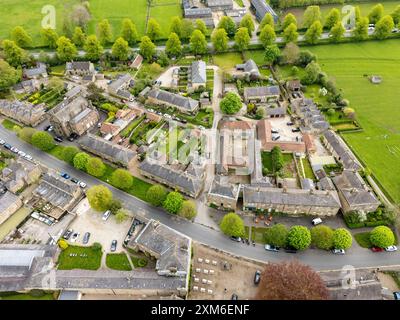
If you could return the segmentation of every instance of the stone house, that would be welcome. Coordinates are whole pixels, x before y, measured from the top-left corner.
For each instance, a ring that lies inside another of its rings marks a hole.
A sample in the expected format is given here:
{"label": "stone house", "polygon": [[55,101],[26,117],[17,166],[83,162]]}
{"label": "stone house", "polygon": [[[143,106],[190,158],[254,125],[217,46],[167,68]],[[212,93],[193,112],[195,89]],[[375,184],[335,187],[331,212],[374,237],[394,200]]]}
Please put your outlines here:
{"label": "stone house", "polygon": [[206,64],[204,61],[200,60],[201,61],[196,61],[192,62],[191,67],[190,65],[188,77],[189,79],[188,87],[190,87],[190,89],[195,90],[199,88],[200,87],[206,87],[207,78],[206,71]]}
{"label": "stone house", "polygon": [[256,80],[260,78],[261,76],[259,69],[256,63],[252,59],[248,59],[244,64],[240,64],[236,65],[236,70],[241,71],[242,71],[243,75],[243,77],[249,77],[250,80]]}
{"label": "stone house", "polygon": [[9,218],[20,208],[21,208],[23,204],[20,198],[16,195],[8,191],[4,192],[5,193],[0,194],[0,226]]}
{"label": "stone house", "polygon": [[108,92],[113,95],[120,97],[125,98],[129,100],[132,96],[130,92],[129,91],[130,88],[134,86],[134,81],[131,75],[127,73],[118,77],[118,78],[109,84],[108,88]]}
{"label": "stone house", "polygon": [[221,176],[216,176],[212,183],[209,191],[207,195],[207,204],[212,205],[221,209],[230,210],[235,211],[240,191],[240,184],[232,184],[227,181],[227,177]]}
{"label": "stone house", "polygon": [[232,10],[233,8],[233,1],[231,0],[206,0],[206,4],[208,8],[209,8],[213,11],[219,11]]}
{"label": "stone house", "polygon": [[280,90],[279,86],[264,86],[262,87],[248,87],[244,88],[244,99],[246,103],[252,103],[256,104],[263,103],[274,103],[278,102],[280,95]]}
{"label": "stone house", "polygon": [[254,13],[258,22],[261,22],[265,15],[265,14],[269,13],[271,14],[273,18],[275,23],[277,23],[279,18],[277,14],[276,13],[266,1],[262,0],[251,0],[250,3],[250,8]]}
{"label": "stone house", "polygon": [[148,93],[147,100],[148,104],[154,103],[152,104],[162,105],[175,108],[182,112],[190,114],[195,114],[198,110],[200,105],[199,101],[192,99],[188,97],[184,97],[178,94],[173,93],[163,90],[157,89],[153,89]]}
{"label": "stone house", "polygon": [[93,74],[95,73],[95,69],[93,63],[86,61],[74,61],[70,62],[66,63],[65,75],[70,76],[84,76],[88,75]]}
{"label": "stone house", "polygon": [[44,78],[48,77],[46,64],[39,62],[38,62],[35,67],[31,68],[24,68],[22,74],[24,79],[33,79]]}
{"label": "stone house", "polygon": [[28,102],[15,100],[16,101],[0,100],[0,113],[21,123],[25,125],[34,127],[40,124],[44,119],[46,113],[44,104],[34,105]]}

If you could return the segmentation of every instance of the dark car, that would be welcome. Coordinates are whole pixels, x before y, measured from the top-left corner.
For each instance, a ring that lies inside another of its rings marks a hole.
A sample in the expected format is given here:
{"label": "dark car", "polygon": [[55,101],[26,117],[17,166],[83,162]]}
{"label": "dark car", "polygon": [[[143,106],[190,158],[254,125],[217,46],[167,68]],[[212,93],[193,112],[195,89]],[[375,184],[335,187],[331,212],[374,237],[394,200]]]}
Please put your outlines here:
{"label": "dark car", "polygon": [[300,128],[295,128],[291,130],[293,131],[291,132],[300,132]]}
{"label": "dark car", "polygon": [[377,247],[373,247],[370,249],[374,252],[382,252],[385,250],[382,248]]}
{"label": "dark car", "polygon": [[398,292],[393,292],[394,298],[396,300],[400,300],[400,291],[396,291]]}
{"label": "dark car", "polygon": [[231,236],[230,239],[237,242],[241,242],[241,238],[239,237]]}
{"label": "dark car", "polygon": [[58,142],[63,142],[63,138],[59,136],[57,136],[53,139]]}
{"label": "dark car", "polygon": [[113,240],[111,246],[111,252],[115,252],[117,247],[117,240]]}
{"label": "dark car", "polygon": [[287,247],[283,250],[285,250],[285,252],[290,253],[297,253],[297,249],[296,249],[292,247]]}
{"label": "dark car", "polygon": [[232,293],[231,300],[238,300],[238,295],[234,293],[233,295]]}
{"label": "dark car", "polygon": [[254,278],[254,284],[258,285],[260,283],[261,277],[261,273],[258,269],[255,273]]}
{"label": "dark car", "polygon": [[83,240],[83,244],[87,244],[89,241],[90,235],[92,235],[88,232],[87,231],[84,235]]}
{"label": "dark car", "polygon": [[292,122],[287,122],[287,125],[290,126],[294,125],[294,123]]}
{"label": "dark car", "polygon": [[139,220],[135,218],[133,222],[133,225],[136,226],[141,224],[142,222]]}
{"label": "dark car", "polygon": [[12,146],[10,144],[6,143],[5,145],[4,143],[4,147],[9,150],[11,150]]}
{"label": "dark car", "polygon": [[73,231],[72,229],[68,229],[64,234],[63,237],[65,240],[69,240],[69,239],[71,236],[73,232]]}
{"label": "dark car", "polygon": [[62,177],[65,179],[68,179],[66,180],[70,179],[70,177],[67,173],[62,173],[61,176]]}
{"label": "dark car", "polygon": [[78,184],[79,180],[75,178],[71,178],[71,181],[74,183]]}
{"label": "dark car", "polygon": [[68,138],[68,140],[72,142],[73,141],[79,137],[76,133],[72,133]]}
{"label": "dark car", "polygon": [[128,233],[129,236],[132,236],[135,230],[135,227],[137,226],[133,225],[132,225],[129,230]]}

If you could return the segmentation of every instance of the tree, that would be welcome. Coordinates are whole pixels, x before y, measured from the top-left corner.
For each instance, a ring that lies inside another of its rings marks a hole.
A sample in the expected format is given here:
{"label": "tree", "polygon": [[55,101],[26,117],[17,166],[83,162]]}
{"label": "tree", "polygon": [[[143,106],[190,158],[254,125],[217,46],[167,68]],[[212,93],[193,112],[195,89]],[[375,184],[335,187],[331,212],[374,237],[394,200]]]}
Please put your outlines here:
{"label": "tree", "polygon": [[333,244],[333,239],[334,231],[329,227],[324,225],[320,225],[312,228],[310,233],[311,233],[312,244],[318,248],[321,249],[325,250],[329,250],[332,248]]}
{"label": "tree", "polygon": [[120,224],[121,223],[127,220],[128,216],[128,211],[125,209],[122,209],[118,210],[118,211],[115,216],[116,222]]}
{"label": "tree", "polygon": [[41,34],[45,44],[50,48],[56,48],[57,44],[56,45],[59,36],[55,30],[50,28],[46,28],[41,30]]}
{"label": "tree", "polygon": [[327,111],[327,115],[329,116],[333,116],[335,114],[335,110],[333,108],[329,108]]}
{"label": "tree", "polygon": [[300,48],[294,43],[287,43],[282,53],[283,58],[285,63],[292,65],[299,61],[300,53]]}
{"label": "tree", "polygon": [[89,11],[89,5],[79,5],[81,4],[74,6],[73,10],[70,17],[74,25],[79,27],[86,30],[88,22],[92,19],[91,18]]}
{"label": "tree", "polygon": [[308,43],[312,44],[316,44],[321,36],[323,29],[320,21],[318,20],[317,20],[309,27],[305,34],[305,38]]}
{"label": "tree", "polygon": [[397,25],[400,23],[400,6],[399,4],[391,14],[394,24]]}
{"label": "tree", "polygon": [[345,31],[345,29],[340,21],[339,20],[331,29],[329,34],[331,42],[338,42],[343,38]]}
{"label": "tree", "polygon": [[239,51],[243,51],[247,49],[250,43],[250,37],[247,28],[243,27],[239,28],[235,35],[234,39],[237,47]]}
{"label": "tree", "polygon": [[274,43],[276,39],[276,35],[274,29],[268,24],[264,26],[259,35],[259,39],[262,44],[263,44],[264,48]]}
{"label": "tree", "polygon": [[89,203],[89,204],[94,210],[99,211],[104,211],[109,209],[111,202],[113,198],[112,193],[106,186],[101,185],[98,185],[91,187],[86,193]]}
{"label": "tree", "polygon": [[274,146],[271,151],[271,155],[272,169],[274,173],[278,173],[283,167],[284,162],[283,157],[281,150],[279,146]]}
{"label": "tree", "polygon": [[235,35],[236,31],[236,25],[232,18],[228,16],[223,16],[218,24],[217,28],[219,29],[220,28],[224,29],[227,33],[229,37],[233,37]]}
{"label": "tree", "polygon": [[211,40],[215,51],[218,52],[224,51],[227,50],[228,46],[228,36],[225,30],[225,29],[220,28],[222,29],[215,29],[212,35]]}
{"label": "tree", "polygon": [[172,214],[177,214],[181,208],[184,200],[183,201],[183,196],[178,192],[175,191],[171,192],[167,195],[165,200],[163,203],[163,208],[168,212]]}
{"label": "tree", "polygon": [[355,20],[356,22],[360,21],[361,17],[362,17],[361,12],[360,6],[355,6]]}
{"label": "tree", "polygon": [[76,154],[73,160],[73,164],[75,168],[81,170],[86,171],[86,168],[89,161],[90,157],[87,153],[83,152],[78,152],[80,153]]}
{"label": "tree", "polygon": [[29,127],[24,127],[19,130],[18,134],[17,134],[20,139],[28,143],[32,143],[32,138],[33,134],[37,132],[37,130],[33,128]]}
{"label": "tree", "polygon": [[94,244],[93,242],[92,249],[96,251],[101,251],[102,249],[102,245],[100,243],[96,242]]}
{"label": "tree", "polygon": [[21,64],[27,60],[27,56],[24,50],[19,47],[14,41],[7,40],[3,40],[2,44],[4,52],[5,59],[11,66],[16,67],[20,66]]}
{"label": "tree", "polygon": [[379,3],[373,7],[368,15],[369,22],[372,24],[376,24],[383,16],[384,12],[384,8],[382,4]]}
{"label": "tree", "polygon": [[91,175],[96,177],[100,177],[104,175],[106,168],[106,167],[100,158],[95,157],[91,157],[88,161],[86,167],[86,169],[87,173]]}
{"label": "tree", "polygon": [[182,20],[180,17],[176,16],[172,18],[170,28],[170,33],[174,33],[178,35],[178,37],[181,37],[182,35],[182,30],[183,28],[182,24]]}
{"label": "tree", "polygon": [[205,35],[207,34],[207,28],[203,20],[201,19],[196,19],[195,24],[195,29],[199,30],[201,32]]}
{"label": "tree", "polygon": [[[183,19],[182,22],[182,39],[186,39],[184,40],[190,39],[191,36],[194,30],[195,30],[192,20],[188,19]],[[200,30],[205,36],[207,34]]]}
{"label": "tree", "polygon": [[240,98],[237,94],[233,92],[230,92],[225,95],[225,97],[221,100],[220,104],[220,108],[223,113],[228,114],[234,114],[238,112],[242,107],[242,103]]}
{"label": "tree", "polygon": [[116,215],[119,209],[120,210],[122,208],[122,204],[120,200],[116,199],[112,199],[110,202],[109,206],[109,210],[110,210],[112,214]]}
{"label": "tree", "polygon": [[320,275],[311,268],[311,267],[304,265],[297,261],[288,261],[290,262],[272,263],[268,263],[265,267],[261,275],[261,279],[258,288],[256,299],[263,300],[327,300],[329,296],[328,291]]}
{"label": "tree", "polygon": [[307,249],[310,246],[311,242],[311,236],[310,232],[307,227],[301,226],[292,226],[289,230],[287,238],[287,242],[289,246],[293,247],[294,249],[301,250]]}
{"label": "tree", "polygon": [[167,192],[165,188],[161,185],[153,185],[147,190],[146,195],[146,200],[151,204],[155,206],[161,206],[165,200],[167,195]]}
{"label": "tree", "polygon": [[72,38],[73,43],[78,47],[83,47],[86,41],[86,36],[81,27],[75,27],[74,32]]}
{"label": "tree", "polygon": [[305,70],[305,74],[302,80],[303,83],[307,85],[316,83],[318,80],[319,74],[321,73],[321,69],[319,65],[315,61],[311,61],[306,67]]}
{"label": "tree", "polygon": [[72,43],[70,39],[69,39],[64,36],[62,36],[58,38],[57,43],[57,55],[60,60],[64,62],[72,60],[75,56],[76,56],[77,52],[76,46]]}
{"label": "tree", "polygon": [[112,42],[113,35],[112,32],[111,26],[108,20],[109,19],[104,19],[98,23],[97,28],[97,36],[99,40],[102,45],[105,45]]}
{"label": "tree", "polygon": [[332,242],[333,242],[333,247],[336,249],[349,249],[352,245],[352,237],[351,233],[347,230],[343,228],[339,228],[334,231]]}
{"label": "tree", "polygon": [[1,59],[0,60],[0,91],[7,89],[17,83],[21,77],[21,70],[16,70],[5,61]]}
{"label": "tree", "polygon": [[321,14],[320,7],[318,6],[308,6],[304,13],[304,17],[303,26],[306,28],[310,28],[310,27],[313,23],[317,21],[321,22],[322,17]]}
{"label": "tree", "polygon": [[43,151],[48,151],[52,150],[55,146],[55,143],[53,138],[48,132],[38,131],[32,135],[32,145],[39,149]]}
{"label": "tree", "polygon": [[149,61],[153,56],[155,53],[155,48],[156,48],[154,44],[148,36],[144,36],[141,38],[140,49],[140,53],[144,58],[145,59]]}
{"label": "tree", "polygon": [[325,20],[325,22],[324,27],[329,30],[339,22],[341,22],[341,16],[340,11],[336,8],[334,8],[330,10]]}
{"label": "tree", "polygon": [[96,35],[89,35],[86,40],[84,45],[84,49],[86,52],[86,58],[90,60],[95,61],[99,60],[103,52],[103,47],[98,39]]}
{"label": "tree", "polygon": [[240,22],[239,27],[239,28],[243,28],[243,27],[247,28],[248,33],[249,35],[249,37],[251,37],[253,32],[255,29],[254,23],[250,14],[248,13],[244,15]]}
{"label": "tree", "polygon": [[364,17],[362,17],[356,24],[355,29],[354,29],[352,34],[355,40],[364,40],[368,39],[368,28],[369,22],[368,18]]}
{"label": "tree", "polygon": [[294,24],[297,28],[297,22],[296,18],[292,13],[288,13],[285,17],[283,23],[282,22],[282,27],[283,31],[285,29],[292,24]]}
{"label": "tree", "polygon": [[185,200],[187,201],[183,201],[182,206],[178,213],[178,215],[185,218],[189,220],[191,220],[195,218],[197,214],[196,206],[194,202],[190,200]]}
{"label": "tree", "polygon": [[58,241],[58,245],[62,251],[66,250],[69,246],[66,240],[62,239],[59,239]]}
{"label": "tree", "polygon": [[270,66],[274,64],[280,56],[281,54],[279,47],[275,44],[274,45],[270,45],[266,47],[264,57],[265,62]]}
{"label": "tree", "polygon": [[115,42],[112,47],[112,55],[117,59],[120,61],[125,61],[128,59],[130,51],[129,45],[127,41],[124,38],[120,37],[115,41]]}
{"label": "tree", "polygon": [[272,16],[268,11],[263,18],[259,25],[259,30],[265,29],[263,28],[267,25],[269,25],[274,31],[274,27],[275,25],[274,20]]}
{"label": "tree", "polygon": [[18,26],[14,28],[11,33],[11,39],[19,46],[23,48],[26,48],[31,46],[32,44],[32,39],[22,26]]}
{"label": "tree", "polygon": [[268,228],[267,227],[266,233],[265,231],[264,238],[266,243],[269,244],[280,247],[285,247],[287,238],[288,231],[285,225],[280,223]]}
{"label": "tree", "polygon": [[177,34],[172,32],[173,33],[170,33],[169,37],[166,43],[166,45],[165,52],[170,56],[175,56],[175,57],[180,55],[182,50],[181,46],[181,42]]}
{"label": "tree", "polygon": [[374,37],[378,39],[384,39],[388,37],[391,33],[394,27],[394,24],[393,19],[390,15],[386,15],[377,22],[375,26]]}
{"label": "tree", "polygon": [[243,236],[245,231],[244,227],[244,223],[241,217],[237,214],[233,212],[231,213],[225,214],[220,223],[220,228],[223,233],[228,236],[242,237]]}
{"label": "tree", "polygon": [[386,226],[378,226],[373,229],[370,233],[370,241],[372,245],[381,248],[385,248],[390,246],[394,244],[395,240],[395,238],[394,234],[390,228]]}
{"label": "tree", "polygon": [[286,43],[291,42],[296,43],[298,39],[299,35],[297,31],[297,26],[293,23],[284,29],[283,36],[284,39]]}
{"label": "tree", "polygon": [[121,37],[126,40],[129,44],[130,45],[135,45],[139,38],[137,30],[135,25],[130,18],[125,18],[122,22],[122,24]]}
{"label": "tree", "polygon": [[146,33],[149,38],[154,41],[162,35],[161,28],[159,24],[154,18],[151,18],[148,20],[147,31]]}
{"label": "tree", "polygon": [[192,52],[197,55],[200,54],[205,54],[207,51],[207,42],[203,33],[198,30],[194,30],[190,38],[190,47]]}
{"label": "tree", "polygon": [[62,151],[62,159],[67,162],[73,165],[75,156],[79,153],[79,149],[77,147],[73,146],[66,146]]}
{"label": "tree", "polygon": [[256,113],[257,119],[264,119],[267,115],[266,107],[262,106],[258,106],[260,107],[257,107]]}
{"label": "tree", "polygon": [[110,180],[112,185],[118,188],[123,190],[127,190],[131,188],[133,183],[133,178],[129,171],[128,171],[124,169],[116,169],[112,174]]}

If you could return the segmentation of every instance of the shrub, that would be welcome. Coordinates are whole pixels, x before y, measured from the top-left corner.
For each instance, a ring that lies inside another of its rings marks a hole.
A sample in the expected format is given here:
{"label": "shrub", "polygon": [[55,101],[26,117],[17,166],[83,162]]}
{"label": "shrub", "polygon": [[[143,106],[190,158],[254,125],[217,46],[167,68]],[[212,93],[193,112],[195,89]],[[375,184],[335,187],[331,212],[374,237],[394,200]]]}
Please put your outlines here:
{"label": "shrub", "polygon": [[106,167],[100,158],[92,157],[88,160],[86,167],[86,169],[87,173],[95,177],[100,177],[104,175],[106,168]]}
{"label": "shrub", "polygon": [[124,169],[117,169],[112,173],[111,178],[111,184],[118,188],[123,190],[127,190],[131,188],[133,183],[133,178],[129,171],[128,171]]}
{"label": "shrub", "polygon": [[187,201],[183,201],[182,206],[178,213],[179,215],[180,216],[185,218],[191,220],[195,218],[197,214],[196,206],[194,202],[190,200],[185,200]]}
{"label": "shrub", "polygon": [[301,226],[295,226],[291,227],[288,233],[287,240],[288,245],[298,250],[302,250],[306,249],[310,246],[311,242],[311,236],[310,232],[307,227]]}
{"label": "shrub", "polygon": [[161,185],[153,185],[155,186],[151,186],[147,191],[146,196],[146,200],[151,204],[155,206],[161,206],[165,200],[167,193],[166,189]]}
{"label": "shrub", "polygon": [[163,204],[164,209],[168,212],[173,214],[177,214],[180,209],[181,209],[183,201],[183,197],[179,192],[173,191],[175,192],[170,192],[167,196]]}
{"label": "shrub", "polygon": [[349,231],[343,228],[339,228],[334,231],[333,236],[332,243],[333,241],[333,247],[337,249],[347,249],[351,247],[352,245],[352,236]]}
{"label": "shrub", "polygon": [[264,235],[265,242],[279,247],[284,247],[286,244],[288,231],[285,225],[283,224],[277,224],[267,229]]}
{"label": "shrub", "polygon": [[233,211],[232,213],[225,214],[220,223],[220,227],[222,232],[227,235],[230,236],[240,237],[244,235],[244,223],[241,217],[235,213]]}
{"label": "shrub", "polygon": [[73,160],[73,164],[75,168],[81,170],[86,171],[87,164],[90,158],[90,157],[87,153],[83,152],[80,152],[75,155]]}
{"label": "shrub", "polygon": [[55,143],[53,138],[49,133],[40,131],[39,132],[35,132],[32,136],[32,145],[38,148],[43,151],[49,151],[53,149],[55,147]]}
{"label": "shrub", "polygon": [[392,231],[389,227],[383,226],[378,226],[373,229],[370,234],[370,240],[372,244],[373,245],[377,247],[384,248],[393,245],[395,241],[395,237]]}
{"label": "shrub", "polygon": [[120,200],[116,199],[112,199],[110,202],[109,207],[109,211],[110,209],[111,213],[115,215],[122,207],[122,204]]}
{"label": "shrub", "polygon": [[79,153],[79,149],[77,147],[73,146],[66,146],[62,151],[62,156],[63,160],[73,165],[75,156]]}
{"label": "shrub", "polygon": [[220,105],[220,110],[226,114],[234,114],[238,112],[242,107],[242,103],[239,96],[232,92],[230,92],[226,94],[226,96],[221,100]]}
{"label": "shrub", "polygon": [[324,225],[320,225],[311,229],[311,234],[312,244],[316,246],[317,248],[327,250],[331,249],[333,245],[333,239],[334,231],[329,227]]}
{"label": "shrub", "polygon": [[32,143],[32,137],[37,131],[36,129],[28,127],[25,127],[18,131],[18,137],[24,141],[28,143]]}
{"label": "shrub", "polygon": [[98,251],[102,250],[102,245],[100,243],[96,242],[94,244],[93,242],[92,248],[93,250]]}

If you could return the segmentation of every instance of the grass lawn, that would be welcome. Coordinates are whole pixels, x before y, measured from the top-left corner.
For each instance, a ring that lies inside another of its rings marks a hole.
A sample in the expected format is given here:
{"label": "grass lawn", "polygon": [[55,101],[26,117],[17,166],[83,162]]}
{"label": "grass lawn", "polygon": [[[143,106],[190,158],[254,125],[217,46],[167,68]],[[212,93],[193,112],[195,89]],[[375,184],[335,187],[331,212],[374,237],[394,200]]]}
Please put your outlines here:
{"label": "grass lawn", "polygon": [[213,60],[214,64],[218,66],[223,70],[228,70],[233,68],[238,64],[242,64],[243,62],[242,58],[240,54],[240,53],[235,52],[233,53],[228,53],[218,54],[213,56]]}
{"label": "grass lawn", "polygon": [[[257,243],[265,244],[264,235],[266,231],[267,228],[263,227],[254,227],[253,225],[251,232],[251,240],[256,242]],[[245,238],[248,238],[249,232],[249,227],[247,226],[245,226]]]}
{"label": "grass lawn", "polygon": [[1,241],[13,230],[22,222],[27,218],[31,211],[26,207],[24,207],[26,206],[22,207],[12,215],[0,225],[0,241]]}
{"label": "grass lawn", "polygon": [[42,296],[38,296],[40,297],[33,296],[28,293],[23,293],[19,294],[15,294],[4,296],[0,296],[0,300],[54,300],[54,298],[53,294],[45,294]]}
{"label": "grass lawn", "polygon": [[[317,56],[323,70],[330,76],[334,77],[339,88],[343,90],[344,97],[350,101],[350,106],[356,110],[357,119],[363,129],[363,132],[343,134],[343,137],[363,162],[368,166],[389,195],[396,203],[400,203],[400,185],[399,181],[400,171],[399,161],[400,157],[400,112],[398,112],[398,89],[400,85],[400,75],[398,68],[400,61],[400,46],[398,40],[387,40],[379,42],[373,41],[358,43],[309,47]],[[383,76],[383,83],[374,86],[364,75],[376,75]]]}
{"label": "grass lawn", "polygon": [[[172,3],[175,1],[168,1],[164,6],[163,4],[156,6],[152,6],[150,10],[150,17],[156,19],[160,26],[164,36],[166,39],[169,35],[171,21],[173,17],[177,16],[182,17],[182,11],[181,4],[178,2]],[[158,3],[161,1],[155,1]]]}
{"label": "grass lawn", "polygon": [[301,161],[302,162],[305,174],[305,178],[309,178],[310,179],[315,180],[315,177],[309,161],[307,158],[302,158]]}
{"label": "grass lawn", "polygon": [[370,233],[371,232],[360,232],[362,233],[358,233],[354,234],[354,237],[357,242],[361,247],[366,248],[371,248],[372,246],[372,245],[369,239]]}
{"label": "grass lawn", "polygon": [[[81,269],[90,270],[95,270],[99,269],[101,264],[102,250],[94,250],[93,247],[88,247],[74,246],[70,245],[66,250],[62,251],[59,257],[58,264],[58,269],[61,270]],[[70,254],[77,254],[77,256],[70,256]],[[85,255],[87,256],[80,256]]]}
{"label": "grass lawn", "polygon": [[127,256],[125,253],[118,253],[116,254],[107,254],[106,259],[106,264],[108,268],[116,270],[127,271],[131,271],[132,269]]}
{"label": "grass lawn", "polygon": [[130,257],[133,264],[135,268],[139,268],[147,266],[148,262],[149,261],[145,258],[142,258],[132,255]]}
{"label": "grass lawn", "polygon": [[7,129],[8,130],[14,131],[14,127],[16,126],[20,128],[21,128],[18,124],[8,119],[4,119],[2,122],[3,127]]}

